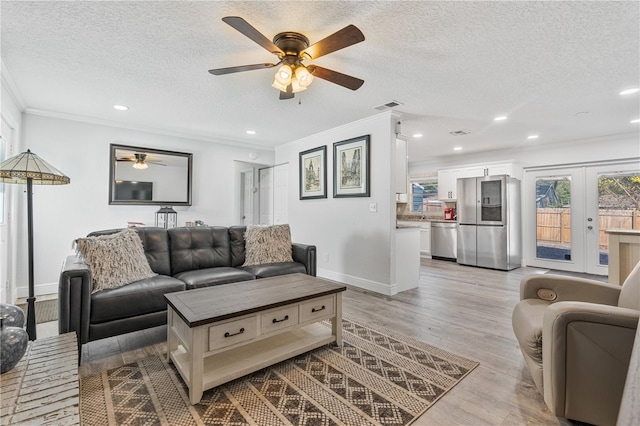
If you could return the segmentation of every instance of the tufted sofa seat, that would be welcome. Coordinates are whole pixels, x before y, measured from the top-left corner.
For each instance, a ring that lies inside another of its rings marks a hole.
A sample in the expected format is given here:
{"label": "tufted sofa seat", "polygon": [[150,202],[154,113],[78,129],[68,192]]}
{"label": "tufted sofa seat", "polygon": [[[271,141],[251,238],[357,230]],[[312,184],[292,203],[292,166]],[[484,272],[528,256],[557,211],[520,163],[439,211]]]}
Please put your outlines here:
{"label": "tufted sofa seat", "polygon": [[[245,226],[221,227],[164,228],[135,228],[143,244],[145,255],[151,268],[157,275],[116,288],[99,291],[92,294],[92,278],[89,266],[76,255],[70,256],[64,262],[59,281],[59,333],[77,332],[79,352],[83,344],[91,341],[165,324],[167,320],[165,294],[173,292],[294,273],[316,274],[316,246],[292,243],[292,262],[245,266]],[[107,235],[119,232],[120,228],[89,233],[89,236]]]}

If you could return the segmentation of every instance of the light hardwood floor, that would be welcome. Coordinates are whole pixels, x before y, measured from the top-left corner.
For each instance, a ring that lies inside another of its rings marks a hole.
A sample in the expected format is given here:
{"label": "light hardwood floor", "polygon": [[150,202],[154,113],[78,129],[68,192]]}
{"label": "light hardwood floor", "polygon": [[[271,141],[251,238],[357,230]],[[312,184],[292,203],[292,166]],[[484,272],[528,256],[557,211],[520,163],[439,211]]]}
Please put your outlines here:
{"label": "light hardwood floor", "polygon": [[[521,354],[511,326],[511,313],[519,298],[519,282],[525,275],[546,273],[545,269],[521,268],[508,272],[462,266],[452,262],[422,259],[419,287],[393,296],[385,296],[351,287],[343,295],[343,314],[371,321],[454,353],[478,361],[481,365],[418,419],[415,425],[572,425],[569,421],[551,415],[534,386]],[[89,343],[83,347],[82,362],[79,373],[81,377],[131,362],[166,349],[166,326],[151,329]]]}

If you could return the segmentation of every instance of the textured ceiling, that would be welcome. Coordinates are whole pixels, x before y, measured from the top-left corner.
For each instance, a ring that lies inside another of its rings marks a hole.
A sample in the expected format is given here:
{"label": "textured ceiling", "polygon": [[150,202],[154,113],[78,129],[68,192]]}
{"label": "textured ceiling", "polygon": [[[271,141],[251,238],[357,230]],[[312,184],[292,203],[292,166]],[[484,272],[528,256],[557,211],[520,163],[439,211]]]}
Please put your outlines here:
{"label": "textured ceiling", "polygon": [[[27,111],[75,115],[144,126],[210,140],[219,139],[271,147],[378,113],[375,107],[394,100],[403,103],[395,109],[403,114],[402,134],[423,133],[423,137],[410,143],[410,160],[416,162],[453,154],[453,145],[464,146],[464,153],[562,142],[618,134],[638,134],[639,125],[628,123],[640,116],[639,94],[621,97],[619,91],[640,85],[640,2],[532,2],[368,2],[204,2],[88,1],[50,2],[4,1],[0,3],[2,65],[8,72]],[[293,100],[279,101],[277,91],[271,87],[274,70],[260,70],[220,76],[209,75],[207,69],[266,62],[277,58],[220,20],[225,16],[241,16],[270,39],[282,31],[303,32],[313,43],[351,23],[363,31],[366,41],[311,62],[366,80],[358,91],[352,91],[319,79]],[[130,106],[126,113],[111,108],[116,103]],[[455,137],[448,133],[461,129],[471,134]],[[496,115],[509,115],[505,122],[493,122]],[[529,134],[540,134],[538,140],[527,140]],[[247,136],[247,128],[258,132]]]}

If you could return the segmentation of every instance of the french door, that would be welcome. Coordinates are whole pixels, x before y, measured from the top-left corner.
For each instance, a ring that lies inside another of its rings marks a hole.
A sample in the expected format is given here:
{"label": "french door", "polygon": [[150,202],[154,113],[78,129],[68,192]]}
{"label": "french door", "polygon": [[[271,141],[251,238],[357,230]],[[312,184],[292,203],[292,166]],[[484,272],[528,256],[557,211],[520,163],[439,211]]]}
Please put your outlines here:
{"label": "french door", "polygon": [[545,268],[602,275],[608,275],[608,235],[605,231],[613,228],[640,229],[640,161],[626,161],[625,162],[582,165],[574,167],[526,170],[524,194],[525,224],[525,255],[527,265]]}

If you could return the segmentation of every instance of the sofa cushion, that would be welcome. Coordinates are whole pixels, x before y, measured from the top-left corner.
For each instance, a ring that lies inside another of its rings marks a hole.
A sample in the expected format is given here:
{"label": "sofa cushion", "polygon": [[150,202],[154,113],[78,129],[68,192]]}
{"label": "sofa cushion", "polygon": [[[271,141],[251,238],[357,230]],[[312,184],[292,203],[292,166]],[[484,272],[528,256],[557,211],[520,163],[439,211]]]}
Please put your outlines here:
{"label": "sofa cushion", "polygon": [[119,288],[104,290],[91,295],[91,306],[90,319],[91,323],[99,323],[166,310],[166,301],[163,294],[187,289],[185,283],[172,277],[163,275],[155,275],[155,276],[138,281]]}
{"label": "sofa cushion", "polygon": [[542,363],[542,330],[544,313],[550,302],[538,299],[524,299],[518,303],[514,309],[512,316],[512,323],[514,332],[523,352],[538,363]]}
{"label": "sofa cushion", "polygon": [[245,261],[243,266],[259,265],[271,263],[292,262],[292,245],[289,224],[268,226],[252,225],[248,226],[245,235]]}
{"label": "sofa cushion", "polygon": [[131,229],[125,229],[115,234],[78,238],[75,242],[77,251],[88,264],[91,272],[92,280],[92,293],[106,289],[116,288],[136,281],[156,275],[151,269],[144,253],[142,242],[135,231]]}
{"label": "sofa cushion", "polygon": [[171,266],[172,276],[185,271],[192,271],[200,269],[231,266],[231,251],[228,228],[226,227],[184,227],[182,228],[173,228],[168,230],[170,248]]}
{"label": "sofa cushion", "polygon": [[245,238],[246,226],[233,226],[229,228],[229,233],[231,248],[231,266],[234,267],[242,266],[245,261]]}
{"label": "sofa cushion", "polygon": [[169,246],[168,235],[166,229],[154,227],[146,227],[144,228],[134,228],[141,240],[142,241],[146,257],[152,270],[158,274],[165,275],[171,275]]}
{"label": "sofa cushion", "polygon": [[244,266],[242,269],[256,276],[256,278],[263,278],[296,273],[306,273],[306,269],[303,264],[296,262],[278,262],[280,263],[275,263],[259,265]]}
{"label": "sofa cushion", "polygon": [[176,278],[186,283],[186,288],[190,289],[229,283],[251,280],[255,279],[255,276],[249,272],[239,269],[230,267],[218,267],[216,268],[208,268],[182,272],[175,275]]}

